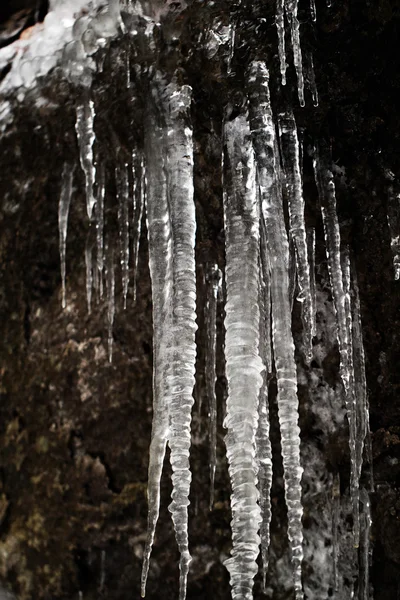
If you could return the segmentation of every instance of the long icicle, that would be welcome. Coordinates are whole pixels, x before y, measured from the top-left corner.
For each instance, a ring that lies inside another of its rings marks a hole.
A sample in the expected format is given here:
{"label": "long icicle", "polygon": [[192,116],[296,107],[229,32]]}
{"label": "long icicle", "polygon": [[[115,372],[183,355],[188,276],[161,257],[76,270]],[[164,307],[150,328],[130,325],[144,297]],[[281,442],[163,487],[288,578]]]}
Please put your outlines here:
{"label": "long icicle", "polygon": [[[271,359],[271,350],[270,312],[271,308],[270,297],[270,277],[268,265],[264,270],[262,261],[260,256],[259,265],[259,291],[260,325],[259,350],[261,359],[264,365],[263,380],[259,395],[258,416],[258,426],[256,436],[256,458],[258,465],[258,485],[260,494],[261,522],[260,531],[263,581],[263,588],[265,592],[270,540],[271,504],[270,496],[272,484],[272,450],[269,435],[270,428],[269,421],[268,386],[269,380],[268,373],[272,370]],[[260,234],[261,253],[265,254],[265,235]]]}
{"label": "long icicle", "polygon": [[288,203],[290,234],[294,243],[296,259],[297,277],[300,293],[297,299],[302,302],[302,314],[304,343],[306,362],[310,365],[312,358],[312,339],[315,333],[313,316],[314,312],[313,299],[311,288],[310,275],[304,211],[305,210],[300,162],[299,144],[295,119],[292,111],[287,111],[278,115],[281,155]]}
{"label": "long icicle", "polygon": [[286,60],[285,37],[285,31],[284,8],[284,0],[276,0],[276,10],[275,21],[277,29],[278,39],[278,50],[280,67],[281,79],[282,86],[286,85],[286,73],[287,65]]}
{"label": "long icicle", "polygon": [[105,168],[103,163],[101,163],[100,167],[97,171],[98,175],[96,200],[95,211],[96,233],[96,264],[98,273],[99,295],[101,299],[103,295],[103,281],[104,259],[104,214],[105,192]]}
{"label": "long icicle", "polygon": [[128,165],[126,164],[116,166],[115,175],[118,203],[118,217],[120,244],[120,259],[122,278],[123,304],[125,310],[126,308],[127,297],[129,284],[129,244],[130,240],[129,233],[129,188]]}
{"label": "long icicle", "polygon": [[194,401],[193,394],[196,356],[195,333],[197,328],[196,319],[195,233],[196,229],[193,178],[193,144],[190,114],[191,108],[191,88],[185,85],[181,87],[174,82],[167,86],[163,98],[163,103],[166,114],[166,154],[168,199],[170,210],[173,251],[172,327],[173,343],[170,355],[170,366],[171,370],[168,402],[169,406],[170,432],[168,443],[171,451],[170,458],[172,469],[172,501],[169,507],[174,525],[176,538],[180,554],[180,584],[179,599],[184,600],[186,596],[187,576],[191,559],[188,546],[188,511],[191,476],[189,461],[189,452],[191,440],[191,412]]}
{"label": "long icicle", "polygon": [[62,292],[62,308],[66,308],[66,245],[68,222],[69,209],[72,193],[73,174],[74,170],[68,163],[65,163],[63,167],[58,213],[59,237],[60,268],[61,272]]}
{"label": "long icicle", "polygon": [[257,463],[255,457],[255,446],[258,421],[258,399],[261,386],[263,365],[259,355],[259,313],[258,300],[259,236],[259,206],[256,190],[256,175],[249,123],[246,115],[241,115],[225,123],[224,130],[225,147],[224,160],[224,215],[226,239],[226,281],[227,295],[225,325],[226,333],[226,369],[228,385],[227,414],[223,425],[228,429],[225,441],[232,489],[232,520],[231,524],[233,545],[231,556],[225,563],[230,573],[233,600],[251,600],[253,580],[258,571],[256,560],[259,553],[260,538],[258,532],[261,520],[257,482]]}
{"label": "long icicle", "polygon": [[265,63],[255,62],[250,66],[249,79],[250,120],[257,166],[258,183],[260,191],[262,214],[265,223],[267,247],[271,269],[271,290],[273,331],[272,332],[278,390],[278,405],[285,483],[285,496],[288,509],[288,533],[292,555],[293,577],[296,600],[303,600],[301,575],[303,555],[302,508],[301,497],[302,493],[301,482],[303,470],[300,463],[300,433],[298,422],[297,376],[294,355],[294,346],[291,328],[291,314],[288,289],[288,240],[285,225],[280,187],[276,137],[268,87],[269,73]]}
{"label": "long icicle", "polygon": [[336,315],[340,360],[340,372],[344,387],[346,408],[349,427],[350,466],[351,466],[350,482],[354,522],[353,526],[354,538],[354,545],[358,548],[359,538],[359,522],[358,513],[359,483],[356,473],[356,404],[354,385],[354,373],[352,357],[351,321],[349,290],[349,275],[345,274],[344,280],[341,259],[341,246],[340,231],[337,212],[335,186],[332,172],[329,167],[329,156],[326,149],[315,149],[313,161],[316,181],[320,200],[328,262],[328,267]]}
{"label": "long icicle", "polygon": [[205,313],[206,341],[207,339],[205,366],[206,389],[209,405],[209,417],[210,421],[209,426],[210,462],[210,510],[212,510],[214,499],[214,489],[216,465],[217,418],[217,402],[215,389],[216,377],[216,322],[218,293],[221,280],[221,273],[217,264],[208,267],[206,279],[207,287],[207,293]]}
{"label": "long icicle", "polygon": [[141,596],[144,597],[149,567],[149,561],[159,514],[160,496],[160,483],[169,430],[168,404],[164,388],[167,382],[166,375],[168,371],[167,342],[166,337],[169,327],[171,295],[172,259],[170,214],[168,206],[166,172],[164,165],[163,147],[160,143],[163,134],[155,107],[146,117],[145,132],[146,187],[146,212],[149,252],[149,263],[152,293],[153,333],[153,415],[148,474],[148,521],[147,538],[144,553],[141,582]]}

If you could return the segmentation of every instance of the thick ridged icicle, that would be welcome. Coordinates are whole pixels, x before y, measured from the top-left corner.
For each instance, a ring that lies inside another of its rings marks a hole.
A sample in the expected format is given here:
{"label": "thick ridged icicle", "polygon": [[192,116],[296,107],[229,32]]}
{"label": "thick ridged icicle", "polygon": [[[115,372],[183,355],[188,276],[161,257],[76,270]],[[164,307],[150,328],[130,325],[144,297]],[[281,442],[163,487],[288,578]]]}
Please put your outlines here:
{"label": "thick ridged icicle", "polygon": [[228,431],[225,439],[232,490],[231,498],[232,518],[231,526],[233,546],[230,557],[225,563],[230,573],[233,600],[251,600],[253,580],[258,571],[256,560],[259,553],[260,538],[258,532],[261,520],[257,482],[258,467],[255,457],[255,439],[258,422],[258,398],[261,385],[263,365],[259,355],[259,318],[258,295],[259,241],[259,206],[256,190],[256,176],[249,124],[246,116],[242,115],[224,124],[224,215],[226,242],[226,283],[227,295],[225,324],[226,334],[225,344],[226,370],[228,386],[227,412],[224,424]]}
{"label": "thick ridged icicle", "polygon": [[95,167],[93,153],[93,144],[95,139],[94,128],[94,122],[95,114],[93,102],[86,93],[81,101],[76,108],[76,126],[75,124],[80,154],[80,163],[85,176],[86,201],[88,217],[91,218],[95,201],[93,189],[95,178]]}
{"label": "thick ridged icicle", "polygon": [[115,175],[118,203],[118,219],[120,243],[120,259],[122,278],[123,304],[126,310],[126,305],[129,282],[129,244],[130,240],[129,235],[129,187],[128,164],[118,166],[115,170]]}
{"label": "thick ridged icicle", "polygon": [[[166,440],[171,450],[170,458],[172,467],[172,501],[169,507],[174,525],[180,556],[180,600],[184,600],[186,593],[186,583],[190,560],[188,544],[188,508],[191,477],[189,465],[190,430],[196,350],[195,344],[196,318],[196,290],[194,253],[195,237],[195,209],[193,195],[193,153],[192,130],[189,126],[190,120],[191,90],[188,86],[180,87],[172,82],[162,92],[160,83],[153,89],[161,93],[157,99],[165,125],[160,132],[155,119],[151,119],[146,129],[147,195],[150,267],[153,293],[154,358],[154,410],[149,472],[149,527],[142,574],[142,594],[144,596],[150,553],[159,506],[159,485]],[[160,152],[160,141],[164,152]]]}
{"label": "thick ridged icicle", "polygon": [[285,484],[285,496],[288,509],[288,533],[292,554],[293,575],[296,600],[302,600],[303,596],[301,577],[301,568],[303,557],[302,545],[303,541],[302,524],[301,481],[303,470],[300,464],[300,431],[298,425],[297,377],[291,328],[291,314],[288,290],[288,241],[285,226],[278,169],[279,165],[276,148],[276,137],[268,86],[269,74],[265,64],[261,62],[254,62],[250,68],[248,86],[250,98],[250,120],[255,152],[263,218],[265,223],[267,247],[271,272],[272,333],[278,390],[278,405]]}
{"label": "thick ridged icicle", "polygon": [[101,164],[98,170],[98,183],[95,210],[96,234],[96,262],[98,274],[99,295],[101,299],[103,295],[103,280],[104,258],[104,211],[105,189],[105,171],[104,164]]}
{"label": "thick ridged icicle", "polygon": [[282,85],[286,85],[286,70],[287,66],[286,61],[285,36],[284,4],[284,0],[276,0],[276,11],[275,20],[277,29],[278,39],[278,50],[280,66],[281,80]]}
{"label": "thick ridged icicle", "polygon": [[61,190],[59,202],[58,213],[59,239],[60,268],[61,272],[62,292],[62,308],[65,308],[66,304],[66,287],[65,283],[66,277],[66,245],[68,222],[69,208],[72,194],[73,172],[74,169],[67,163],[65,163],[63,168],[61,186]]}
{"label": "thick ridged icicle", "polygon": [[[260,530],[262,562],[263,586],[265,591],[266,578],[268,567],[268,557],[270,541],[271,504],[270,494],[272,483],[272,452],[269,434],[270,427],[269,422],[268,385],[269,380],[268,374],[272,369],[271,361],[270,300],[270,293],[269,270],[263,270],[261,258],[259,264],[259,296],[260,320],[259,353],[264,366],[263,380],[259,395],[258,410],[258,425],[256,435],[256,459],[258,466],[258,486],[260,494],[261,522]],[[261,253],[266,255],[265,237],[260,235]]]}
{"label": "thick ridged icicle", "polygon": [[151,441],[149,455],[148,484],[147,490],[148,500],[148,529],[143,561],[141,585],[141,594],[144,598],[151,551],[159,514],[160,494],[160,483],[169,429],[169,423],[167,398],[164,390],[168,368],[166,336],[168,332],[170,315],[172,265],[171,226],[168,206],[166,174],[162,145],[160,143],[163,133],[158,121],[156,114],[149,114],[145,125],[146,191],[146,212],[149,252],[149,263],[152,293],[153,331],[153,415]]}
{"label": "thick ridged icicle", "polygon": [[196,228],[193,179],[193,144],[190,114],[191,106],[191,88],[171,83],[165,90],[163,101],[166,118],[166,158],[168,199],[171,219],[173,255],[172,327],[173,341],[170,357],[169,407],[170,431],[168,442],[171,451],[170,458],[172,469],[172,501],[169,507],[174,525],[180,556],[180,600],[184,600],[186,593],[186,584],[189,565],[191,559],[188,546],[188,511],[191,476],[189,461],[189,453],[191,438],[191,412],[194,401],[193,395],[196,353],[195,336],[196,328],[196,282],[194,249]]}
{"label": "thick ridged icicle", "polygon": [[297,86],[299,102],[301,106],[305,106],[304,95],[304,85],[301,48],[300,39],[300,25],[297,17],[298,7],[298,0],[284,0],[285,4],[285,12],[290,26],[294,65],[295,67],[297,78]]}
{"label": "thick ridged icicle", "polygon": [[312,357],[312,339],[315,334],[313,315],[314,314],[313,297],[311,291],[310,275],[304,211],[304,203],[300,163],[299,144],[295,120],[292,111],[288,111],[278,116],[281,154],[288,205],[290,234],[294,244],[296,258],[297,276],[299,291],[297,298],[302,304],[303,335],[306,361],[310,364]]}
{"label": "thick ridged icicle", "polygon": [[215,390],[216,376],[216,325],[217,301],[221,278],[221,272],[216,264],[208,268],[206,280],[207,282],[207,294],[205,312],[206,344],[205,372],[206,386],[206,390],[209,406],[209,433],[210,455],[210,510],[212,509],[214,500],[214,488],[216,465],[217,416],[217,403]]}
{"label": "thick ridged icicle", "polygon": [[341,250],[340,231],[336,206],[335,186],[332,172],[328,167],[330,158],[319,149],[314,153],[314,170],[320,200],[328,262],[328,267],[336,316],[340,358],[340,372],[344,387],[346,409],[349,427],[350,466],[351,468],[350,483],[354,522],[353,526],[354,536],[354,545],[358,548],[359,528],[358,489],[359,483],[356,473],[356,401],[354,385],[354,373],[352,355],[351,320],[350,287],[350,275],[347,268],[343,273],[341,261]]}

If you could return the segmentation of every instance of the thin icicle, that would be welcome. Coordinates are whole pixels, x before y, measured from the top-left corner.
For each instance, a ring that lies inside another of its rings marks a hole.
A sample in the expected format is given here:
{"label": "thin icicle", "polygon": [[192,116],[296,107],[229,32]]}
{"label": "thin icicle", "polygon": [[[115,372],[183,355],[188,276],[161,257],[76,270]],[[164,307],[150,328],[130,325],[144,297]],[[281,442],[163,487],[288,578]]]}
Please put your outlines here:
{"label": "thin icicle", "polygon": [[118,166],[115,170],[115,175],[118,203],[118,216],[120,247],[120,259],[122,278],[123,304],[125,310],[129,283],[129,202],[129,189],[128,166],[126,163],[124,166]]}
{"label": "thin icicle", "polygon": [[270,497],[272,482],[272,452],[269,431],[268,380],[268,374],[272,369],[271,361],[270,301],[270,294],[269,273],[262,269],[262,262],[260,258],[259,265],[259,296],[260,320],[259,353],[264,366],[263,381],[259,394],[258,415],[258,426],[256,436],[256,458],[258,466],[258,486],[260,494],[261,521],[260,532],[263,581],[263,588],[265,592],[268,564],[268,557],[270,541],[271,501]]}
{"label": "thin icicle", "polygon": [[340,232],[336,206],[335,186],[332,171],[328,168],[329,160],[326,155],[321,155],[321,150],[317,149],[314,155],[314,169],[321,207],[329,272],[336,316],[340,358],[340,373],[344,385],[346,409],[349,426],[349,439],[351,476],[351,495],[353,508],[354,526],[354,545],[358,547],[359,530],[358,507],[358,492],[359,482],[356,473],[356,401],[354,385],[354,373],[352,357],[350,287],[350,275],[348,271],[347,260],[344,273],[341,262],[341,251]]}
{"label": "thin icicle", "polygon": [[297,298],[302,304],[303,335],[306,361],[309,365],[312,359],[312,339],[315,334],[313,314],[314,314],[313,298],[311,290],[310,273],[305,223],[303,190],[300,163],[299,143],[297,133],[296,123],[292,111],[288,111],[280,114],[278,118],[281,153],[288,204],[290,234],[294,244],[295,251],[299,294]]}
{"label": "thin icicle", "polygon": [[67,163],[64,163],[62,175],[61,188],[58,211],[59,241],[60,264],[62,287],[62,308],[66,308],[66,245],[68,222],[69,209],[72,193],[73,176],[74,168]]}
{"label": "thin icicle", "polygon": [[315,272],[316,268],[315,255],[315,228],[311,227],[306,229],[307,243],[307,247],[309,267],[310,279],[310,290],[312,298],[312,318],[313,322],[312,327],[315,336],[316,330],[316,289]]}
{"label": "thin icicle", "polygon": [[159,514],[160,496],[160,484],[163,464],[169,432],[169,409],[165,387],[167,383],[168,361],[166,335],[170,327],[170,314],[172,269],[171,226],[168,206],[166,172],[161,142],[163,133],[152,111],[147,117],[145,125],[146,189],[146,211],[149,253],[149,265],[152,291],[153,335],[153,415],[151,441],[149,455],[148,485],[147,489],[148,501],[148,519],[147,538],[144,552],[141,581],[141,597],[145,596],[150,557]]}
{"label": "thin icicle", "polygon": [[133,244],[133,263],[134,267],[133,284],[133,293],[134,301],[136,300],[138,269],[139,251],[141,230],[141,226],[144,204],[145,206],[146,182],[145,166],[143,158],[138,158],[134,152],[132,158],[133,164],[133,224],[132,228]]}
{"label": "thin icicle", "polygon": [[284,0],[285,8],[285,12],[290,26],[294,65],[295,67],[297,78],[297,86],[299,102],[301,106],[305,106],[304,95],[304,84],[302,62],[302,57],[300,39],[300,25],[297,17],[298,7],[298,0]]}
{"label": "thin icicle", "polygon": [[310,0],[310,12],[312,21],[316,22],[317,18],[316,5],[315,0]]}
{"label": "thin icicle", "polygon": [[360,498],[362,506],[360,544],[360,573],[359,590],[360,588],[359,600],[370,600],[369,585],[370,548],[370,531],[372,522],[371,517],[371,510],[369,494],[363,487],[360,492]]}
{"label": "thin icicle", "polygon": [[313,56],[311,50],[308,57],[309,63],[308,76],[309,80],[309,84],[312,96],[313,106],[317,107],[319,104],[318,90],[317,87],[314,67]]}
{"label": "thin icicle", "polygon": [[369,423],[369,408],[366,377],[364,348],[363,341],[359,292],[356,272],[353,263],[351,266],[353,300],[352,305],[352,333],[354,376],[355,383],[356,405],[356,419],[357,423],[356,438],[356,477],[360,480],[363,463],[364,448],[366,448],[370,472],[370,483],[371,491],[373,491],[373,473],[371,441]]}
{"label": "thin icicle", "polygon": [[95,210],[96,234],[96,262],[98,274],[99,292],[100,299],[103,297],[103,280],[104,258],[104,211],[105,189],[105,170],[103,162],[98,171],[98,181],[97,196]]}
{"label": "thin icicle", "polygon": [[80,163],[85,176],[86,199],[87,211],[89,218],[91,218],[95,201],[93,189],[95,178],[95,167],[93,155],[93,144],[95,139],[94,128],[94,117],[95,119],[94,103],[89,97],[88,93],[85,93],[80,103],[76,107],[76,125],[75,125],[80,153]]}
{"label": "thin icicle", "polygon": [[107,245],[106,250],[106,282],[107,304],[108,337],[108,352],[109,362],[112,363],[113,345],[113,326],[115,314],[115,277],[114,250]]}
{"label": "thin icicle", "polygon": [[212,510],[214,499],[214,489],[216,465],[217,418],[217,405],[215,389],[216,377],[216,321],[218,292],[221,280],[221,272],[216,264],[207,270],[207,294],[205,314],[206,342],[205,376],[206,382],[206,389],[209,405],[209,432],[210,454],[210,510]]}
{"label": "thin icicle", "polygon": [[286,73],[287,65],[286,60],[285,37],[285,31],[284,8],[284,0],[276,0],[276,10],[275,21],[277,29],[278,39],[278,50],[280,66],[281,80],[282,85],[285,86],[286,84]]}
{"label": "thin icicle", "polygon": [[86,281],[86,294],[88,314],[92,313],[91,312],[92,289],[93,287],[93,264],[92,257],[93,251],[92,234],[92,228],[90,227],[86,237],[85,252]]}
{"label": "thin icicle", "polygon": [[266,65],[261,62],[253,62],[249,73],[250,119],[256,158],[258,179],[263,217],[266,230],[266,247],[262,248],[262,252],[268,253],[271,267],[271,291],[273,328],[272,332],[278,391],[278,403],[285,485],[285,496],[288,509],[288,533],[292,554],[293,576],[296,600],[303,600],[301,576],[303,553],[302,545],[303,541],[302,524],[301,481],[303,470],[300,464],[300,433],[298,422],[297,376],[294,358],[294,346],[291,329],[291,315],[288,290],[288,242],[284,219],[279,177],[279,163],[276,150],[276,138],[268,85],[269,75]]}
{"label": "thin icicle", "polygon": [[176,538],[180,554],[180,586],[179,599],[184,600],[186,596],[187,576],[191,559],[188,546],[188,510],[191,475],[189,461],[189,453],[191,438],[191,411],[194,400],[193,395],[196,353],[195,337],[196,325],[196,290],[195,257],[194,253],[196,228],[193,180],[193,133],[190,125],[191,88],[171,83],[166,88],[163,99],[164,109],[166,113],[166,158],[168,191],[173,247],[173,288],[171,300],[173,344],[171,348],[170,359],[171,373],[168,392],[170,431],[168,442],[171,452],[170,457],[172,469],[172,501],[169,507],[174,525]]}
{"label": "thin icicle", "polygon": [[257,482],[257,463],[255,457],[255,440],[258,422],[258,401],[262,380],[263,365],[259,355],[258,261],[259,257],[259,206],[256,190],[256,176],[250,129],[247,117],[242,115],[224,124],[225,147],[224,162],[224,215],[226,239],[226,281],[227,295],[225,325],[226,333],[226,370],[228,385],[227,414],[223,425],[228,429],[225,440],[232,488],[231,502],[232,514],[232,534],[233,546],[230,557],[225,563],[230,573],[233,600],[251,600],[253,580],[258,571],[256,560],[259,553],[260,538],[258,533],[261,520]]}

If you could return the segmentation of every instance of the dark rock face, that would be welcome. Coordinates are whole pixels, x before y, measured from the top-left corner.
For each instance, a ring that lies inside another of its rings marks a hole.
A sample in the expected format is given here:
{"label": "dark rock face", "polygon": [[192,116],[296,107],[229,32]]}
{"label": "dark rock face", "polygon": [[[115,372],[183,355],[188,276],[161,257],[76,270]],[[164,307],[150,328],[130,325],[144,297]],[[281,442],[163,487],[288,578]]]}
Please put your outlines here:
{"label": "dark rock face", "polygon": [[[84,250],[89,228],[85,206],[83,174],[77,166],[68,229],[67,254],[67,307],[62,312],[57,213],[63,162],[79,163],[75,131],[75,106],[82,92],[55,70],[19,103],[15,95],[8,95],[15,115],[0,141],[0,324],[0,575],[20,600],[91,598],[123,600],[139,595],[140,574],[147,515],[146,486],[152,410],[152,319],[145,223],[143,219],[136,302],[131,287],[126,311],[122,308],[120,275],[117,271],[117,304],[112,365],[107,360],[106,300],[96,301],[89,316],[86,305]],[[342,241],[350,245],[359,283],[370,409],[374,470],[371,582],[375,599],[396,600],[400,584],[399,523],[400,438],[399,433],[399,281],[395,281],[387,220],[388,186],[396,186],[400,171],[399,72],[399,6],[394,0],[348,2],[336,0],[331,7],[318,6],[317,23],[311,23],[307,3],[300,4],[303,55],[313,53],[320,103],[314,108],[307,90],[305,108],[298,107],[294,70],[290,65],[286,89],[280,87],[273,4],[246,2],[239,4],[194,2],[164,16],[152,46],[142,34],[133,41],[127,34],[113,41],[102,58],[103,68],[93,78],[92,97],[95,104],[96,160],[105,164],[107,179],[106,211],[109,240],[118,248],[114,171],[116,160],[130,160],[132,147],[143,148],[143,121],[149,95],[149,67],[154,66],[169,79],[175,73],[193,87],[194,177],[197,220],[198,350],[191,460],[193,479],[189,513],[192,562],[187,599],[229,599],[228,575],[221,562],[230,552],[230,488],[224,451],[222,422],[226,390],[223,355],[223,307],[218,314],[217,396],[219,405],[218,454],[215,507],[209,512],[207,399],[205,393],[204,281],[208,262],[224,267],[221,154],[221,126],[224,110],[237,111],[245,100],[244,74],[251,58],[266,59],[271,72],[271,89],[274,109],[293,104],[306,147],[319,138],[330,142],[337,169],[337,192]],[[355,551],[351,547],[345,516],[349,479],[348,431],[341,407],[338,348],[336,344],[321,221],[310,157],[304,153],[304,187],[308,224],[316,227],[316,247],[319,335],[314,341],[318,356],[308,370],[298,354],[300,413],[304,460],[319,465],[321,480],[317,489],[311,479],[304,484],[305,535],[332,527],[328,510],[335,506],[328,482],[340,475],[342,538],[339,560],[343,595],[359,585]],[[293,598],[283,573],[289,571],[275,383],[270,381],[270,410],[275,478],[272,491],[273,510],[271,560],[266,597],[262,593],[260,580],[256,579],[254,597]],[[178,596],[178,555],[168,507],[170,494],[170,468],[167,460],[162,485],[162,505],[146,597],[169,600]],[[221,44],[213,54],[207,37],[219,18],[222,25],[236,22],[235,46],[230,69],[227,73],[228,44]],[[319,598],[316,558],[310,550],[303,565],[309,598]],[[336,423],[330,432],[317,408],[319,400],[336,394],[327,417]],[[299,338],[300,319],[296,306],[293,317],[294,336]],[[130,88],[126,83],[126,55],[130,55]],[[366,466],[361,484],[368,486],[370,468]],[[3,12],[1,20],[11,19],[11,11]],[[335,597],[331,582],[326,595]]]}

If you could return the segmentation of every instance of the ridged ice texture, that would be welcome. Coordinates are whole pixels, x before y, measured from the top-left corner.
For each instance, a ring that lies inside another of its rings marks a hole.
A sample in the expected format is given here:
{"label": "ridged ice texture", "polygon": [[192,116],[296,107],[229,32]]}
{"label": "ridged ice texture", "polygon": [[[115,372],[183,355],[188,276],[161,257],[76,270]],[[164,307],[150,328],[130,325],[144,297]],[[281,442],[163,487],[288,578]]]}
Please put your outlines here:
{"label": "ridged ice texture", "polygon": [[297,298],[302,304],[303,337],[306,360],[309,365],[312,358],[312,339],[315,334],[314,321],[313,317],[315,310],[313,303],[313,295],[311,291],[310,275],[304,211],[304,203],[299,147],[296,124],[292,111],[279,114],[278,119],[281,153],[287,199],[288,203],[290,234],[294,244],[296,258],[297,280],[300,292]]}
{"label": "ridged ice texture", "polygon": [[262,213],[265,224],[267,252],[270,266],[272,313],[272,334],[278,390],[278,406],[285,485],[285,497],[288,509],[288,533],[292,555],[293,575],[296,600],[303,599],[301,576],[301,568],[303,557],[303,548],[301,488],[302,468],[300,464],[300,433],[298,422],[297,376],[294,358],[294,347],[291,329],[291,313],[288,289],[288,241],[285,225],[280,187],[276,137],[268,86],[269,74],[266,65],[261,62],[254,62],[249,70],[248,83],[250,106],[250,120],[257,167],[257,175],[261,199]]}
{"label": "ridged ice texture", "polygon": [[256,561],[259,551],[260,538],[258,532],[261,520],[257,482],[258,465],[255,456],[255,439],[258,422],[258,401],[262,378],[263,365],[259,355],[259,309],[258,304],[259,272],[259,205],[256,192],[256,175],[249,123],[246,115],[242,115],[224,124],[224,215],[226,242],[226,285],[227,295],[225,324],[226,334],[225,345],[226,373],[228,385],[227,411],[224,426],[228,429],[225,441],[232,489],[231,499],[232,519],[231,525],[233,546],[230,558],[224,563],[229,570],[233,600],[248,600],[252,598],[253,579],[259,570]]}
{"label": "ridged ice texture", "polygon": [[[180,556],[180,600],[184,600],[190,559],[188,544],[188,500],[191,478],[189,463],[190,431],[196,350],[195,344],[196,318],[196,289],[194,252],[195,238],[195,209],[193,195],[193,153],[192,130],[190,125],[191,88],[172,83],[165,87],[156,75],[154,83],[155,104],[159,111],[158,118],[150,117],[146,128],[147,194],[147,208],[149,239],[150,271],[152,281],[154,340],[154,409],[149,471],[149,527],[142,574],[142,595],[144,595],[150,554],[159,507],[159,486],[166,441],[171,449],[170,457],[172,468],[172,501],[169,507],[174,525]],[[159,128],[160,121],[164,124]]]}
{"label": "ridged ice texture", "polygon": [[171,282],[172,274],[172,236],[167,194],[167,184],[163,148],[160,143],[163,133],[155,107],[147,116],[145,124],[146,195],[146,212],[149,253],[149,264],[152,294],[153,330],[153,416],[148,475],[148,529],[143,561],[141,588],[141,594],[144,598],[150,557],[159,512],[160,498],[160,483],[164,458],[169,431],[169,423],[167,397],[165,392],[166,376],[168,370],[167,337],[170,327]]}
{"label": "ridged ice texture", "polygon": [[173,343],[170,352],[170,372],[168,385],[169,423],[170,429],[168,443],[171,451],[170,458],[172,469],[172,501],[169,507],[171,513],[180,555],[180,600],[184,600],[186,593],[186,583],[190,560],[188,545],[188,508],[191,477],[189,462],[189,453],[191,438],[191,411],[194,400],[193,395],[196,353],[195,337],[196,325],[196,285],[194,248],[196,230],[193,179],[193,144],[190,114],[191,104],[191,88],[172,83],[167,86],[163,99],[163,103],[166,114],[166,159],[168,199],[170,211],[172,239],[172,254],[173,258],[171,320]]}
{"label": "ridged ice texture", "polygon": [[358,548],[359,538],[359,481],[357,475],[356,440],[356,401],[354,381],[353,355],[352,348],[352,328],[349,267],[346,260],[342,269],[340,232],[336,204],[336,197],[334,180],[332,171],[328,168],[329,162],[329,155],[326,149],[320,148],[315,150],[314,159],[314,170],[321,206],[329,274],[336,315],[340,358],[340,373],[344,385],[346,409],[349,426],[350,465],[351,469],[350,483],[354,522],[353,526],[354,536],[354,545]]}
{"label": "ridged ice texture", "polygon": [[297,17],[298,7],[298,0],[284,0],[285,6],[285,12],[290,26],[293,57],[297,78],[297,86],[299,102],[301,106],[305,106],[304,95],[304,83],[302,61],[302,56],[300,40],[300,25]]}
{"label": "ridged ice texture", "polygon": [[72,193],[73,173],[73,168],[67,163],[65,163],[63,168],[61,186],[61,190],[59,202],[58,213],[59,239],[60,268],[61,270],[62,294],[62,307],[65,308],[66,304],[66,287],[65,283],[66,277],[66,246],[69,210]]}
{"label": "ridged ice texture", "polygon": [[95,169],[93,153],[93,144],[95,139],[94,128],[94,120],[95,114],[93,101],[85,93],[82,100],[76,107],[76,126],[75,124],[80,154],[80,163],[85,176],[86,199],[87,211],[89,218],[91,218],[95,201],[93,189],[95,178]]}
{"label": "ridged ice texture", "polygon": [[[270,541],[271,501],[270,497],[272,482],[272,452],[269,434],[270,429],[269,420],[268,389],[268,373],[272,371],[271,358],[271,346],[270,313],[271,309],[270,296],[270,284],[269,269],[263,270],[261,258],[259,264],[259,299],[260,321],[259,352],[264,368],[262,385],[259,393],[258,410],[258,425],[256,435],[256,459],[258,467],[258,486],[260,494],[261,522],[260,530],[262,562],[263,586],[265,590],[268,565],[268,557]],[[261,235],[260,243],[265,250],[265,237]]]}
{"label": "ridged ice texture", "polygon": [[280,67],[281,79],[282,85],[286,85],[286,71],[287,67],[286,60],[285,37],[285,31],[284,8],[284,0],[276,0],[276,8],[275,21],[277,29],[278,41],[278,51]]}

